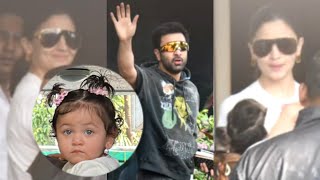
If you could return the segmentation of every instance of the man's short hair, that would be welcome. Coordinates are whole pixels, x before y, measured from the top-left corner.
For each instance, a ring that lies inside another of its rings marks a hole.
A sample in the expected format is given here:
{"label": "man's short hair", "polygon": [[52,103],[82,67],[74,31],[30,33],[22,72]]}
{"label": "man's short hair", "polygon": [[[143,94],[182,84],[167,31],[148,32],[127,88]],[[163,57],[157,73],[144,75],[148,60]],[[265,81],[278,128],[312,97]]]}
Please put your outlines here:
{"label": "man's short hair", "polygon": [[188,32],[182,24],[178,22],[167,22],[158,26],[153,30],[152,34],[152,38],[153,48],[155,49],[159,49],[160,47],[161,37],[168,34],[177,33],[182,33],[184,36],[187,42],[189,43],[189,34]]}

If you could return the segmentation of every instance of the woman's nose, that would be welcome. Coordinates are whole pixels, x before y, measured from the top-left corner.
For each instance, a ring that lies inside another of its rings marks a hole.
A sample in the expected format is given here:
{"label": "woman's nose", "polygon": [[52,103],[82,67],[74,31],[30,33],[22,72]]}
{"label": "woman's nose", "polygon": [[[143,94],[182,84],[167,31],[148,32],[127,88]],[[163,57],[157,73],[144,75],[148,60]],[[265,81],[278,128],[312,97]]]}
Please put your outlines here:
{"label": "woman's nose", "polygon": [[56,47],[60,50],[67,50],[69,48],[67,44],[66,40],[64,36],[61,36],[56,45]]}
{"label": "woman's nose", "polygon": [[281,52],[276,44],[273,44],[271,48],[270,55],[273,60],[274,58],[274,60],[279,58],[281,54]]}

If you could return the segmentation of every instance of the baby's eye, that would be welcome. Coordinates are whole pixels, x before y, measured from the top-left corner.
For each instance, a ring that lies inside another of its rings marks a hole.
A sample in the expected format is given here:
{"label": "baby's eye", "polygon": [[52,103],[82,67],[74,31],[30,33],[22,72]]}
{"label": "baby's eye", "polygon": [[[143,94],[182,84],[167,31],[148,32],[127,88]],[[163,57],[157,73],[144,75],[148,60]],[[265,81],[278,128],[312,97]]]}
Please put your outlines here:
{"label": "baby's eye", "polygon": [[64,129],[63,134],[68,135],[69,135],[73,132],[70,130],[65,130]]}
{"label": "baby's eye", "polygon": [[85,130],[85,134],[88,135],[94,134],[93,133],[93,131],[91,130]]}

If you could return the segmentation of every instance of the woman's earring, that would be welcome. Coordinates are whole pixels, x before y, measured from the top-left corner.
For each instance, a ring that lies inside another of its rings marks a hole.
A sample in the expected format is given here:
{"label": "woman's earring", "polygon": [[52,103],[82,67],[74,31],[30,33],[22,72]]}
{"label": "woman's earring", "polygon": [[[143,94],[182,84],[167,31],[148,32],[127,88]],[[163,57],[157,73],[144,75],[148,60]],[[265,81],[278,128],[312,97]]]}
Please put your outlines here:
{"label": "woman's earring", "polygon": [[301,56],[299,56],[301,55],[297,56],[295,61],[298,65],[301,61]]}
{"label": "woman's earring", "polygon": [[251,66],[253,67],[257,66],[255,65],[257,64],[255,59],[253,57],[250,62]]}

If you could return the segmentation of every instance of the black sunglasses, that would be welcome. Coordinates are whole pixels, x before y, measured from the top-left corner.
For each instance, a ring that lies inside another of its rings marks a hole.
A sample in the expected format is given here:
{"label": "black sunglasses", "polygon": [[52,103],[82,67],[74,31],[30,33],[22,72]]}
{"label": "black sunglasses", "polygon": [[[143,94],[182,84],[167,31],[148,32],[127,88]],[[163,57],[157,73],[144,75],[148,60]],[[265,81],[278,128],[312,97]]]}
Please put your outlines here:
{"label": "black sunglasses", "polygon": [[45,29],[41,30],[38,34],[34,35],[40,40],[41,45],[46,48],[50,48],[54,46],[59,41],[61,36],[64,36],[66,43],[70,48],[75,50],[76,49],[80,48],[81,44],[81,39],[80,35],[76,32],[69,31],[67,30],[63,30],[59,28],[48,28],[50,29]]}
{"label": "black sunglasses", "polygon": [[21,40],[22,36],[22,35],[23,34],[10,32],[6,30],[0,30],[0,41],[8,42],[10,39],[11,37],[13,41],[18,42]]}
{"label": "black sunglasses", "polygon": [[289,55],[294,53],[297,49],[297,40],[293,38],[280,38],[276,39],[267,39],[257,40],[253,42],[253,51],[256,56],[260,57],[264,57],[270,53],[272,49],[273,44],[276,44],[279,50],[280,51],[284,54]]}

